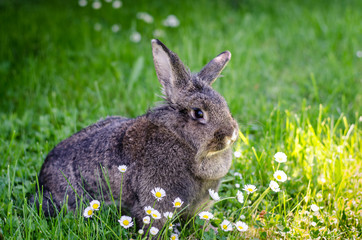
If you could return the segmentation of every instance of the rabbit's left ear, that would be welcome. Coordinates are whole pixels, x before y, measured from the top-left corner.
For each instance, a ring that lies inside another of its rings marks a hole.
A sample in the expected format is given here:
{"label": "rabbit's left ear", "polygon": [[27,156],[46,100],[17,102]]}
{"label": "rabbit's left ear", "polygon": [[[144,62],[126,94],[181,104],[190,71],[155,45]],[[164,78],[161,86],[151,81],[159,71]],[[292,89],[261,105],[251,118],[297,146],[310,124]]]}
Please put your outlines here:
{"label": "rabbit's left ear", "polygon": [[157,76],[161,84],[162,84],[164,93],[168,99],[175,103],[178,93],[182,90],[186,88],[190,83],[190,74],[189,72],[177,55],[167,48],[162,42],[157,39],[154,39],[151,41],[152,45],[153,58]]}
{"label": "rabbit's left ear", "polygon": [[202,80],[211,85],[217,78],[220,74],[229,61],[231,57],[231,53],[229,51],[225,51],[220,54],[212,60],[200,71],[198,75]]}

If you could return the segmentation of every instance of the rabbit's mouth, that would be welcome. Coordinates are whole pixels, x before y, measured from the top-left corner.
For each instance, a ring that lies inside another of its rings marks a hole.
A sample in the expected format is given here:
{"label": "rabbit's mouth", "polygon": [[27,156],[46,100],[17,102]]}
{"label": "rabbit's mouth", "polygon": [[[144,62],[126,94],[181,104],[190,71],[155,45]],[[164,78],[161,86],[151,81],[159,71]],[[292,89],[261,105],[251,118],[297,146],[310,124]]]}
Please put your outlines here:
{"label": "rabbit's mouth", "polygon": [[232,133],[232,135],[230,136],[221,136],[220,132],[216,132],[215,135],[214,139],[208,144],[207,148],[208,152],[207,155],[209,156],[217,154],[226,150],[229,149],[236,140],[238,135],[238,130],[235,129]]}

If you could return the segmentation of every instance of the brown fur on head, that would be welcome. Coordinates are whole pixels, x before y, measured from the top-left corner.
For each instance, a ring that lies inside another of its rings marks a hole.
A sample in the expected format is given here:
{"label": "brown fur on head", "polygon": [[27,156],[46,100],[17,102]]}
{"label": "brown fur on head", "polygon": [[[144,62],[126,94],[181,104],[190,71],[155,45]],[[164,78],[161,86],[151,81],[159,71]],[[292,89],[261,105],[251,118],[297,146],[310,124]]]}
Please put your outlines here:
{"label": "brown fur on head", "polygon": [[[166,124],[190,144],[193,148],[197,149],[198,161],[201,161],[203,157],[210,156],[226,149],[235,141],[238,134],[238,129],[237,124],[232,117],[226,102],[223,97],[211,88],[211,84],[215,81],[230,59],[231,55],[229,51],[225,51],[212,60],[197,74],[191,74],[183,64],[176,54],[171,51],[163,44],[158,40],[152,40],[153,55],[157,76],[164,89],[165,98],[169,107],[167,112],[168,118]],[[203,115],[202,119],[197,117],[196,111],[201,111]]]}

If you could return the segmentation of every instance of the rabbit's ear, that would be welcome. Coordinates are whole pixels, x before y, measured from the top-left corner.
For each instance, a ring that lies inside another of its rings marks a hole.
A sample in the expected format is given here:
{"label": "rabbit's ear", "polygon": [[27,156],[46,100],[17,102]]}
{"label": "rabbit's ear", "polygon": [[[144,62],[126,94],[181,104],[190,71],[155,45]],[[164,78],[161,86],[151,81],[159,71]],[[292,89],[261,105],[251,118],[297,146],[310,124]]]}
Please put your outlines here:
{"label": "rabbit's ear", "polygon": [[184,89],[190,84],[190,74],[189,72],[177,55],[167,48],[162,42],[157,39],[154,39],[151,41],[152,45],[153,58],[156,71],[158,78],[164,89],[164,93],[168,99],[172,101],[175,100],[178,91]]}
{"label": "rabbit's ear", "polygon": [[220,54],[212,60],[199,72],[198,76],[204,81],[211,85],[217,78],[220,74],[221,72],[229,61],[231,57],[231,53],[229,51],[225,51]]}

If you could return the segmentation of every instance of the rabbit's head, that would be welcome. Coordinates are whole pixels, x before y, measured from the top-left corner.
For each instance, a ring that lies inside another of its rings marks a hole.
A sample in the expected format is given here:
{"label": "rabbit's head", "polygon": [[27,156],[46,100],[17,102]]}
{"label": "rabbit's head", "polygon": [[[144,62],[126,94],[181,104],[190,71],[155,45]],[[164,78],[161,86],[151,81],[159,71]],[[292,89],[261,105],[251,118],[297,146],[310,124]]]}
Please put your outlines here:
{"label": "rabbit's head", "polygon": [[168,49],[163,43],[158,40],[152,40],[153,57],[156,71],[159,80],[163,87],[163,93],[166,104],[159,108],[164,108],[167,113],[164,117],[165,124],[172,129],[194,149],[199,157],[205,157],[210,156],[228,149],[237,138],[238,134],[238,125],[231,115],[227,104],[224,98],[211,87],[212,83],[217,79],[219,75],[230,59],[231,55],[228,50],[220,54],[208,63],[199,73],[193,74],[186,68],[177,55]]}

